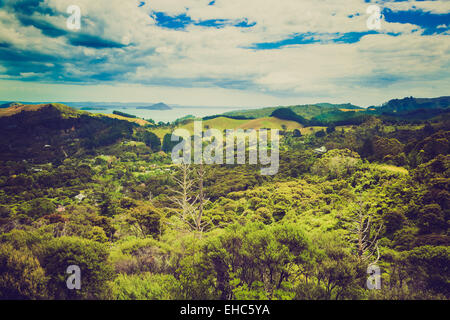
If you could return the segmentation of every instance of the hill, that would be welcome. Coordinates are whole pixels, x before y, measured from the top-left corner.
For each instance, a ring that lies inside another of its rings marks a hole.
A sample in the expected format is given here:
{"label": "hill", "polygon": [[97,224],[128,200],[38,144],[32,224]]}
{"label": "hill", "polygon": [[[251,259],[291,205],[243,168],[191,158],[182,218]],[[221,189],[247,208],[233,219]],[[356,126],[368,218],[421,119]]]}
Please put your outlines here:
{"label": "hill", "polygon": [[363,108],[349,104],[340,104],[320,103],[318,104],[299,105],[291,106],[286,106],[270,107],[258,109],[247,110],[239,111],[235,111],[224,113],[225,116],[253,118],[253,119],[258,118],[267,117],[271,116],[274,111],[281,108],[287,108],[291,109],[294,113],[306,119],[311,119],[325,113],[336,111],[343,109],[360,110],[364,110]]}
{"label": "hill", "polygon": [[376,107],[364,108],[350,104],[338,104],[322,103],[307,105],[301,105],[282,107],[272,107],[257,109],[230,112],[208,118],[220,117],[221,116],[239,119],[254,119],[265,118],[273,116],[296,121],[306,126],[352,125],[357,125],[363,123],[370,117],[375,116],[383,119],[387,121],[398,122],[421,122],[436,119],[440,119],[448,117],[450,102],[450,97],[429,98],[415,98],[411,97],[402,99],[394,99],[389,101],[381,106]]}
{"label": "hill", "polygon": [[419,109],[446,109],[450,107],[450,96],[443,96],[445,97],[431,98],[420,98],[408,97],[401,99],[394,99],[387,102],[377,109],[378,112],[385,113],[401,113]]}
{"label": "hill", "polygon": [[7,108],[11,107],[16,106],[22,105],[22,103],[18,102],[6,102],[8,103],[4,103],[0,104],[0,109]]}
{"label": "hill", "polygon": [[77,110],[62,104],[52,103],[53,104],[30,105],[18,105],[0,110],[0,160],[30,160],[34,162],[56,162],[76,153],[111,144],[121,138],[130,137],[133,133],[133,127],[138,125],[132,122],[103,115]]}
{"label": "hill", "polygon": [[86,112],[80,111],[59,103],[52,103],[50,104],[24,105],[25,104],[14,104],[8,108],[4,108],[0,110],[0,117],[8,117],[25,112],[39,111],[46,110],[50,110],[58,112],[61,117],[64,118],[73,117],[77,117],[83,114],[87,114]]}
{"label": "hill", "polygon": [[[285,120],[274,117],[267,117],[255,119],[246,120],[240,119],[232,119],[225,117],[219,117],[213,119],[207,120],[202,122],[204,128],[212,128],[221,130],[232,129],[245,129],[243,130],[253,129],[257,130],[258,129],[267,128],[283,130],[284,125],[287,130],[301,129],[303,126],[298,123],[294,121]],[[192,132],[193,128],[193,122],[192,122],[180,127],[187,129]]]}

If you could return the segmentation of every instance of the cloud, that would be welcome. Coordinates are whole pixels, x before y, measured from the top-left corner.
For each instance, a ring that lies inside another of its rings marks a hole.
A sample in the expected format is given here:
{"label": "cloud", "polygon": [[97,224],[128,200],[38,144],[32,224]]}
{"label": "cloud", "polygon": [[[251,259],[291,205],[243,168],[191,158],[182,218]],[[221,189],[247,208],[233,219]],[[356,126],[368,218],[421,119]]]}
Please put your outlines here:
{"label": "cloud", "polygon": [[74,0],[2,0],[0,4],[0,53],[1,79],[60,84],[83,84],[85,88],[105,83],[114,86],[132,85],[143,90],[156,88],[165,92],[178,92],[187,96],[187,91],[194,92],[205,89],[215,93],[217,89],[229,90],[230,97],[240,91],[247,93],[260,103],[271,100],[268,96],[284,101],[299,101],[303,99],[350,101],[363,104],[381,103],[388,98],[402,95],[443,95],[448,82],[449,59],[448,18],[450,10],[447,1],[371,1],[383,7],[384,17],[381,30],[368,30],[366,8],[371,3],[361,0],[336,1],[260,0],[172,0],[130,1],[116,0],[105,1],[76,0],[82,12],[81,28],[78,32],[66,29],[67,8]]}

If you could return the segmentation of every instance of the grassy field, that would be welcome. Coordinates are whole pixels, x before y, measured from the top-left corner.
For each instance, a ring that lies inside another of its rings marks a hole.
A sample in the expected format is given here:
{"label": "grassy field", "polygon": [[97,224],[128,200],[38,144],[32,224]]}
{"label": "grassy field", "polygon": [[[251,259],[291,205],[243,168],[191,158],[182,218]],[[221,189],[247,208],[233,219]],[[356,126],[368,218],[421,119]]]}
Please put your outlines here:
{"label": "grassy field", "polygon": [[[292,131],[296,129],[300,130],[303,135],[313,134],[318,131],[322,130],[326,130],[326,127],[304,127],[300,124],[294,121],[284,120],[273,117],[269,117],[249,120],[239,120],[222,117],[204,121],[203,122],[203,130],[212,129],[217,129],[221,131],[228,129],[241,129],[245,130],[252,129],[258,130],[263,128],[283,130],[283,126],[285,126],[287,131]],[[174,129],[166,127],[159,127],[150,130],[154,133],[161,139],[163,139],[164,135],[172,133]],[[176,128],[186,129],[193,134],[194,124],[195,123],[192,122],[182,125]]]}
{"label": "grassy field", "polygon": [[169,134],[173,132],[174,129],[173,129],[166,127],[158,127],[150,129],[150,131],[157,135],[161,140],[161,142],[165,135],[169,133]]}
{"label": "grassy field", "polygon": [[[248,122],[250,121],[248,120],[237,120],[223,117],[219,117],[219,118],[212,119],[210,120],[202,121],[203,127],[204,130],[209,128],[212,129],[224,130],[227,129],[234,129],[238,128]],[[180,128],[186,129],[192,133],[193,132],[194,124],[193,122],[188,122],[190,123],[180,126]]]}
{"label": "grassy field", "polygon": [[244,124],[238,127],[241,129],[256,129],[267,128],[283,130],[283,125],[286,126],[286,130],[291,131],[295,129],[302,129],[303,127],[302,125],[294,121],[284,120],[272,117],[264,118],[249,120]]}
{"label": "grassy field", "polygon": [[131,122],[136,123],[142,126],[148,125],[151,124],[147,121],[143,119],[135,118],[130,118],[118,115],[110,114],[100,114],[102,115],[111,118],[128,121]]}

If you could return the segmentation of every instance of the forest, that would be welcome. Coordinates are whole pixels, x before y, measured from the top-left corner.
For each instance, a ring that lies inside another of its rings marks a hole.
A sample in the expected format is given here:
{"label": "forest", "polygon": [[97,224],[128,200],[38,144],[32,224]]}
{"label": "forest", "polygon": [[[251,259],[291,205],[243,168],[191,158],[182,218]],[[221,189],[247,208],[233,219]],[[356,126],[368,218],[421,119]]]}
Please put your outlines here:
{"label": "forest", "polygon": [[[128,114],[120,112],[116,118],[93,114],[56,104],[37,106],[13,106],[0,111],[0,299],[209,300],[367,300],[450,299],[450,232],[450,119],[444,108],[436,112],[411,107],[396,100],[382,107],[379,112],[354,111],[358,107],[321,105],[260,110],[249,116],[246,112],[203,118],[204,128],[280,128],[280,167],[277,175],[260,175],[260,165],[174,165],[171,159],[171,134],[175,128],[192,128],[193,116],[168,124],[147,121],[142,124],[127,120]],[[72,265],[80,266],[81,289],[68,290],[66,269]],[[380,270],[380,288],[368,289],[368,268],[374,266]],[[412,116],[414,109],[431,114],[428,118]],[[399,106],[407,113],[397,116],[393,110]],[[354,116],[360,112],[365,114],[354,123]]]}

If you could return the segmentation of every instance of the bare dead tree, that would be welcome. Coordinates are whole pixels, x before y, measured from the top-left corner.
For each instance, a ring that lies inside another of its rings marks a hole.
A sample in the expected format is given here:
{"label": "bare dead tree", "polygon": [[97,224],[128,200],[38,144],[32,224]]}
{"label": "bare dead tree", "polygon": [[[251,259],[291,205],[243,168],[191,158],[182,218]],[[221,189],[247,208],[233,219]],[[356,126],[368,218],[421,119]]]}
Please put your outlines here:
{"label": "bare dead tree", "polygon": [[[180,209],[179,215],[180,219],[187,227],[191,231],[202,233],[208,224],[208,222],[204,220],[204,205],[209,200],[204,197],[204,181],[205,171],[203,165],[200,165],[198,170],[193,169],[190,164],[183,164],[180,165],[181,177],[173,177],[177,185],[176,189],[171,188],[171,191],[176,194],[169,199]],[[197,183],[197,190],[195,190],[195,186]],[[197,178],[193,177],[196,173]]]}
{"label": "bare dead tree", "polygon": [[[368,263],[372,265],[378,262],[380,255],[378,244],[378,237],[382,228],[381,224],[377,227],[373,221],[373,217],[369,214],[365,212],[364,205],[360,200],[358,208],[356,211],[356,217],[352,219],[353,223],[353,228],[351,231],[355,236],[354,240],[356,243],[356,247],[358,258],[361,262]],[[375,261],[370,261],[375,258]]]}
{"label": "bare dead tree", "polygon": [[205,199],[204,188],[205,171],[203,163],[201,164],[200,164],[197,171],[198,181],[198,207],[196,211],[195,218],[195,223],[196,231],[200,232],[200,233],[204,231],[204,229],[209,223],[203,219],[204,209],[204,205],[210,200],[206,198]]}
{"label": "bare dead tree", "polygon": [[190,164],[181,163],[180,167],[181,173],[181,177],[172,176],[176,183],[177,188],[170,188],[173,193],[175,193],[175,196],[171,196],[170,199],[174,204],[177,207],[181,210],[180,215],[181,220],[187,224],[191,227],[190,223],[187,218],[193,210],[193,206],[198,199],[192,197],[193,191],[193,187],[195,182],[192,178],[192,170]]}

